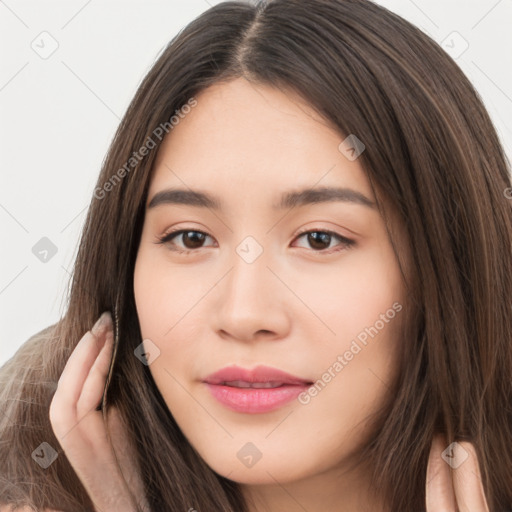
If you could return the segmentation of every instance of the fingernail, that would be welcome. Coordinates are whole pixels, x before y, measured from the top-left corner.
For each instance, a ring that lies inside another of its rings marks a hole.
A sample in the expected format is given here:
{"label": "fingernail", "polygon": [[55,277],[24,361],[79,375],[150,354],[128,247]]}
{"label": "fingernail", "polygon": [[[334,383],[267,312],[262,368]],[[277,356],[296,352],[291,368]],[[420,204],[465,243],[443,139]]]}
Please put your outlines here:
{"label": "fingernail", "polygon": [[104,328],[111,329],[113,325],[112,318],[110,312],[106,311],[101,315],[92,328],[91,331],[95,336],[99,336]]}

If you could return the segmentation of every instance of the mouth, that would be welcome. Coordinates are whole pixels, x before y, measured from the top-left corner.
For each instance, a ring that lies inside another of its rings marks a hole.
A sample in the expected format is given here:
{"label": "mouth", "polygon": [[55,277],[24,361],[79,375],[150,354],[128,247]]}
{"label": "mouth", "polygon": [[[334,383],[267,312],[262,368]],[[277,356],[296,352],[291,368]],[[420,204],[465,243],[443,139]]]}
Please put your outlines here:
{"label": "mouth", "polygon": [[281,382],[248,382],[239,380],[238,381],[234,381],[224,382],[220,385],[231,387],[238,388],[267,389],[272,389],[290,385],[295,385],[297,384],[292,384]]}
{"label": "mouth", "polygon": [[303,379],[273,368],[261,366],[248,370],[239,367],[233,366],[221,370],[207,377],[203,382],[208,388],[211,394],[219,403],[235,412],[253,414],[271,412],[285,405],[295,398],[314,383],[310,380]]}

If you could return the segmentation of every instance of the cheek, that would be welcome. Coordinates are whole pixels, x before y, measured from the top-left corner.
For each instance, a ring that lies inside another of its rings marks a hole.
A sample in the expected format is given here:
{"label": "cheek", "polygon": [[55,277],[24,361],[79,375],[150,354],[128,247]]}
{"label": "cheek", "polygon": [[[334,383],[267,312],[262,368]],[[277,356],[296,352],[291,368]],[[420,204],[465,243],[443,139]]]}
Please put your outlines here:
{"label": "cheek", "polygon": [[[321,349],[315,352],[315,366],[319,373],[318,391],[312,390],[312,396],[303,397],[315,403],[312,408],[318,407],[318,417],[332,417],[331,429],[345,422],[344,414],[348,411],[361,418],[370,413],[384,397],[396,376],[399,345],[403,313],[404,290],[399,267],[392,250],[388,245],[376,246],[374,251],[359,252],[340,272],[332,272],[329,279],[322,279],[322,294],[319,286],[311,297],[315,300],[312,304],[333,335],[322,341]],[[327,411],[334,403],[343,403],[343,407]]]}
{"label": "cheek", "polygon": [[134,294],[137,313],[143,338],[154,338],[158,332],[164,328],[158,324],[164,319],[163,308],[171,294],[167,297],[162,297],[162,291],[159,287],[159,273],[156,265],[151,265],[147,264],[143,256],[138,256],[135,267],[134,278]]}
{"label": "cheek", "polygon": [[157,386],[162,392],[166,400],[170,397],[180,397],[180,388],[170,376],[173,375],[179,378],[177,369],[189,371],[197,362],[198,345],[203,327],[195,316],[194,306],[204,294],[207,283],[174,266],[168,265],[161,257],[158,261],[148,251],[140,250],[136,262],[134,272],[134,298],[142,337],[149,350],[154,344],[158,349],[158,357],[151,362],[149,368]]}
{"label": "cheek", "polygon": [[320,318],[328,330],[320,326],[329,340],[337,344],[338,349],[342,349],[347,342],[378,322],[379,330],[383,330],[380,321],[382,315],[389,311],[390,316],[394,318],[396,311],[392,308],[394,303],[403,304],[403,287],[400,272],[393,252],[388,247],[376,245],[374,250],[370,250],[355,252],[346,258],[338,265],[334,265],[329,268],[316,268],[314,277],[308,278],[305,272],[294,280],[294,287],[298,296],[307,298],[306,302],[310,309],[318,318],[311,317],[311,322],[317,322]]}
{"label": "cheek", "polygon": [[145,337],[161,339],[169,335],[173,327],[180,322],[200,294],[203,286],[201,280],[188,275],[178,268],[166,264],[162,259],[152,258],[148,252],[140,249],[136,262],[134,272],[134,295],[142,336]]}

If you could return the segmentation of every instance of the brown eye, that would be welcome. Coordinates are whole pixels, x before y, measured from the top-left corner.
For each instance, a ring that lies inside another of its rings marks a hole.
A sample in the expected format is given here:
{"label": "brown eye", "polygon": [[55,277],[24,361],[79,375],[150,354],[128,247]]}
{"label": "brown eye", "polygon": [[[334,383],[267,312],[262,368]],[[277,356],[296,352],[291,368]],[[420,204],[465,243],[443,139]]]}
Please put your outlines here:
{"label": "brown eye", "polygon": [[327,249],[333,249],[331,242],[337,239],[340,243],[334,246],[334,250],[341,250],[349,247],[355,244],[354,241],[330,231],[311,230],[301,233],[296,239],[305,238],[310,248],[314,249],[317,252],[327,252]]}
{"label": "brown eye", "polygon": [[[200,231],[183,229],[172,232],[160,238],[158,243],[165,244],[169,244],[177,247],[170,249],[180,252],[192,251],[203,247],[204,242],[209,235]],[[181,238],[181,244],[178,244],[173,240]]]}
{"label": "brown eye", "polygon": [[182,233],[182,240],[186,248],[194,249],[202,246],[206,235],[204,233],[193,231],[187,231]]}
{"label": "brown eye", "polygon": [[328,248],[330,244],[332,238],[330,234],[321,232],[311,232],[307,234],[308,243],[315,249],[320,249],[320,250]]}

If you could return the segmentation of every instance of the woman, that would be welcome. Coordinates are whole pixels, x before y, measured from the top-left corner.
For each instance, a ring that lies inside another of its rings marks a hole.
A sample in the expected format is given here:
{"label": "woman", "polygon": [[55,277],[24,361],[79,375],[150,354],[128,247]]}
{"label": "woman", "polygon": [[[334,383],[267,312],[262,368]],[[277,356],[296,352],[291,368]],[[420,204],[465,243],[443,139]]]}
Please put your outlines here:
{"label": "woman", "polygon": [[27,342],[2,369],[1,503],[56,510],[247,511],[500,511],[512,509],[512,317],[509,304],[512,293],[512,211],[509,166],[491,122],[475,90],[454,62],[426,35],[391,12],[366,1],[277,0],[255,7],[238,1],[221,4],[201,15],[172,41],[145,78],[120,125],[100,175],[83,232],[65,318]]}

